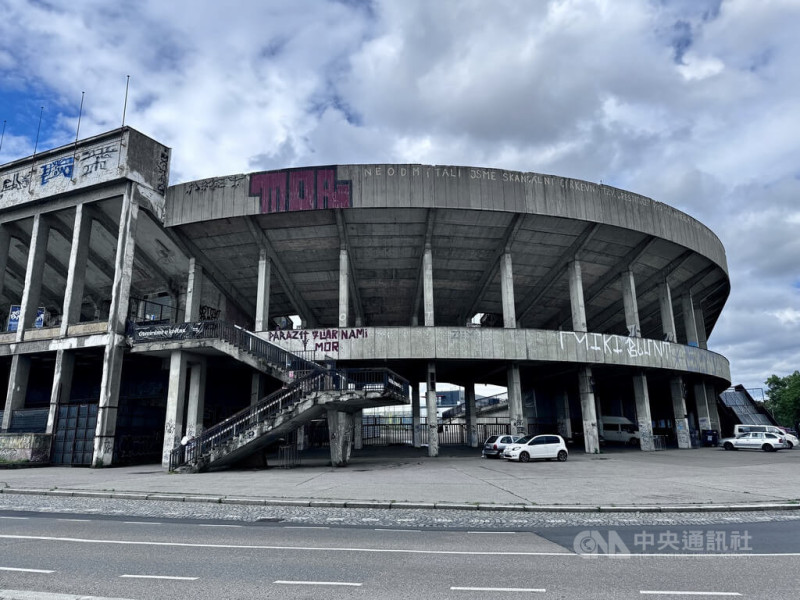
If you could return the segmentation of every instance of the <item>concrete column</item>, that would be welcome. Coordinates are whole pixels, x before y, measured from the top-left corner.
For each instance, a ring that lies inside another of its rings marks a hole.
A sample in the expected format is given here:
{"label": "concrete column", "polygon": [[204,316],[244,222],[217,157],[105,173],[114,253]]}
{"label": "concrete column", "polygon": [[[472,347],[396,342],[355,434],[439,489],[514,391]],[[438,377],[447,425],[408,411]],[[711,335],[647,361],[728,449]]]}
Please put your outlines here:
{"label": "concrete column", "polygon": [[646,376],[642,371],[633,375],[633,382],[634,394],[636,406],[637,420],[641,438],[640,445],[642,451],[654,451],[655,447],[653,438],[652,425],[652,420],[649,401],[649,395]]}
{"label": "concrete column", "polygon": [[479,440],[477,426],[477,412],[475,387],[475,383],[470,383],[465,386],[465,417],[467,429],[468,443],[470,447],[477,448],[481,441]]}
{"label": "concrete column", "polygon": [[428,456],[433,457],[438,456],[439,445],[437,401],[436,394],[436,375],[435,362],[428,362],[427,373],[426,407],[427,413],[428,439]]}
{"label": "concrete column", "polygon": [[259,255],[257,293],[255,324],[255,330],[259,332],[268,330],[269,326],[269,313],[270,299],[271,277],[271,261],[268,256],[266,248],[262,248]]}
{"label": "concrete column", "polygon": [[701,431],[705,429],[712,429],[706,393],[706,388],[704,382],[698,382],[693,385],[697,411],[698,427]]}
{"label": "concrete column", "polygon": [[363,447],[363,410],[359,410],[353,414],[353,446],[354,450],[361,450]]}
{"label": "concrete column", "polygon": [[333,409],[329,409],[327,413],[327,419],[329,431],[329,439],[331,458],[331,465],[337,467],[347,466],[349,460],[351,451],[351,438],[353,426],[353,415]]}
{"label": "concrete column", "polygon": [[513,435],[527,435],[527,425],[523,411],[519,365],[513,364],[507,368],[507,387],[509,418],[509,433]]}
{"label": "concrete column", "polygon": [[307,445],[306,442],[306,428],[304,424],[295,430],[296,445],[298,452],[305,450]]}
{"label": "concrete column", "polygon": [[4,226],[0,224],[0,298],[5,290],[5,275],[11,238]]}
{"label": "concrete column", "polygon": [[12,361],[9,376],[7,392],[2,423],[2,432],[7,432],[11,424],[13,411],[24,408],[27,391],[31,361],[30,357],[26,355],[17,354],[12,356]]}
{"label": "concrete column", "polygon": [[664,281],[659,288],[659,300],[662,329],[664,339],[672,343],[677,341],[675,322],[670,288],[668,282]]}
{"label": "concrete column", "polygon": [[558,433],[566,440],[572,439],[571,418],[570,414],[569,397],[567,391],[562,391],[556,394],[557,421]]}
{"label": "concrete column", "polygon": [[580,367],[578,372],[579,382],[579,388],[585,447],[586,454],[595,454],[599,453],[599,438],[597,421],[595,409],[595,402],[592,378],[592,372],[590,367]]}
{"label": "concrete column", "polygon": [[423,257],[423,275],[424,317],[424,326],[434,326],[434,305],[433,282],[432,251],[430,244],[426,244]]}
{"label": "concrete column", "polygon": [[588,331],[585,311],[585,306],[580,263],[576,260],[570,263],[568,268],[570,299],[573,330],[581,332]]}
{"label": "concrete column", "polygon": [[505,252],[502,257],[500,266],[501,282],[501,291],[503,314],[504,328],[516,328],[515,302],[513,281],[512,258],[510,252]]}
{"label": "concrete column", "polygon": [[688,292],[682,297],[682,307],[687,345],[698,347],[699,343],[697,331],[692,294]]}
{"label": "concrete column", "polygon": [[37,213],[34,219],[28,256],[25,284],[22,297],[20,314],[16,336],[16,342],[22,342],[25,330],[33,327],[37,316],[47,251],[47,244],[49,236],[49,226],[45,217]]}
{"label": "concrete column", "polygon": [[717,396],[718,396],[714,387],[711,383],[706,382],[706,395],[709,418],[711,426],[710,428],[716,430],[721,434],[721,425],[718,410]]}
{"label": "concrete column", "polygon": [[205,359],[195,356],[189,364],[189,389],[186,422],[186,435],[190,437],[195,437],[201,435],[204,429],[203,421],[207,366]]}
{"label": "concrete column", "polygon": [[266,390],[266,376],[258,371],[252,373],[251,380],[251,384],[250,407],[255,406],[261,399],[267,395]]}
{"label": "concrete column", "polygon": [[698,341],[698,346],[703,349],[708,349],[707,339],[707,335],[705,327],[704,314],[702,307],[696,307],[694,313],[696,330]]}
{"label": "concrete column", "polygon": [[412,397],[412,441],[413,447],[417,448],[421,447],[421,440],[422,436],[421,425],[421,414],[420,395],[419,384],[415,382],[411,385]]}
{"label": "concrete column", "polygon": [[339,328],[345,328],[349,326],[349,285],[350,281],[348,251],[344,248],[340,248],[339,271]]}
{"label": "concrete column", "polygon": [[114,280],[112,284],[108,326],[107,330],[109,339],[104,351],[104,358],[92,466],[97,467],[110,466],[112,462],[119,396],[120,380],[124,354],[126,347],[125,332],[135,249],[135,237],[138,214],[138,206],[133,200],[132,184],[129,182],[122,204],[115,262]]}
{"label": "concrete column", "polygon": [[641,332],[638,308],[638,303],[636,295],[634,274],[632,270],[627,270],[621,274],[621,283],[623,303],[628,333],[629,337],[641,337]]}
{"label": "concrete column", "polygon": [[185,314],[185,322],[195,322],[200,320],[200,305],[202,294],[203,273],[202,266],[198,265],[195,258],[191,257],[189,260],[189,269],[187,287]]}
{"label": "concrete column", "polygon": [[673,376],[670,380],[670,391],[673,409],[673,418],[675,425],[675,432],[679,449],[687,449],[691,448],[691,439],[684,394],[684,385],[682,377],[678,376]]}
{"label": "concrete column", "polygon": [[59,349],[56,354],[53,382],[51,394],[46,433],[52,435],[55,431],[55,426],[59,404],[69,404],[73,378],[75,361],[75,356],[72,352]]}
{"label": "concrete column", "polygon": [[171,351],[170,362],[170,369],[167,399],[167,404],[162,455],[162,468],[168,468],[171,452],[180,442],[184,434],[183,428],[186,393],[187,371],[187,353],[178,350]]}
{"label": "concrete column", "polygon": [[85,205],[78,205],[75,213],[67,279],[65,290],[65,294],[62,311],[62,319],[60,327],[60,336],[67,337],[69,324],[77,324],[80,320],[80,314],[85,285],[85,277],[88,260],[92,220]]}

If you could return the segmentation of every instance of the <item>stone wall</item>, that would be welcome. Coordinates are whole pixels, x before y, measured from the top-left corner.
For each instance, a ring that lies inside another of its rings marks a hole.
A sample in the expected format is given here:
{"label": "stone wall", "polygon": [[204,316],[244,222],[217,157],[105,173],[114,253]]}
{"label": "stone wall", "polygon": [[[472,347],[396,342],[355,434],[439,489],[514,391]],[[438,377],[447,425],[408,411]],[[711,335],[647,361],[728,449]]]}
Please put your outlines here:
{"label": "stone wall", "polygon": [[0,434],[0,465],[12,463],[12,464],[25,463],[48,464],[50,461],[51,435],[46,434],[26,433],[10,434]]}

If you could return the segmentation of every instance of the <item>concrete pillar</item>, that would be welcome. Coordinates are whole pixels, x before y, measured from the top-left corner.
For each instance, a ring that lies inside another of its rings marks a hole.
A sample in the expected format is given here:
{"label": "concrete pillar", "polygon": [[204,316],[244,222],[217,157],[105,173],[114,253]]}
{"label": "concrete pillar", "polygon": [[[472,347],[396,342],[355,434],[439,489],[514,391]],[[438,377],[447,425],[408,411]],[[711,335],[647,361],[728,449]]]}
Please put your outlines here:
{"label": "concrete pillar", "polygon": [[353,427],[353,418],[352,414],[335,410],[330,408],[327,412],[327,418],[329,433],[329,439],[331,459],[331,465],[337,467],[347,466],[349,460],[351,451],[351,438]]}
{"label": "concrete pillar", "polygon": [[26,355],[17,354],[12,356],[12,361],[9,376],[7,392],[2,423],[2,432],[7,432],[11,424],[13,411],[24,408],[27,391],[31,361],[30,357]]}
{"label": "concrete pillar", "polygon": [[428,362],[427,373],[426,409],[427,413],[428,441],[428,456],[433,457],[438,456],[439,445],[437,401],[436,394],[436,375],[435,362]]}
{"label": "concrete pillar", "polygon": [[48,418],[46,429],[46,433],[52,435],[55,431],[55,426],[59,405],[69,403],[72,385],[75,361],[75,356],[72,352],[59,349],[56,354],[56,357]]}
{"label": "concrete pillar", "polygon": [[415,382],[411,385],[412,397],[412,443],[413,447],[417,448],[421,447],[421,440],[422,436],[421,425],[421,414],[420,395],[419,384]]}
{"label": "concrete pillar", "polygon": [[675,425],[675,432],[679,449],[687,449],[691,448],[691,439],[684,394],[685,389],[682,377],[678,376],[674,376],[670,378],[670,391],[673,409],[673,418]]}
{"label": "concrete pillar", "polygon": [[203,421],[207,366],[204,358],[200,357],[194,356],[189,364],[189,389],[186,422],[186,435],[190,437],[195,437],[202,434],[204,427]]}
{"label": "concrete pillar", "polygon": [[306,428],[304,424],[295,430],[296,445],[298,452],[305,450],[307,445],[306,442]]}
{"label": "concrete pillar", "polygon": [[62,311],[62,319],[60,327],[60,336],[67,337],[69,324],[77,324],[80,320],[80,314],[85,285],[85,277],[88,261],[92,220],[85,205],[78,205],[75,213],[67,279],[65,290],[65,294]]}
{"label": "concrete pillar", "polygon": [[512,258],[510,253],[508,251],[502,255],[500,268],[501,282],[501,293],[503,313],[504,328],[516,328],[515,302],[513,281]]}
{"label": "concrete pillar", "polygon": [[269,312],[270,298],[271,276],[271,262],[265,248],[261,248],[259,256],[256,311],[255,320],[255,330],[259,332],[268,330],[269,326]]}
{"label": "concrete pillar", "polygon": [[423,275],[424,317],[424,326],[434,326],[434,305],[433,282],[432,251],[430,244],[426,244],[423,257]]}
{"label": "concrete pillar", "polygon": [[707,381],[706,384],[706,396],[709,418],[711,426],[710,428],[719,432],[721,438],[721,425],[718,411],[717,394],[713,385]]}
{"label": "concrete pillar", "polygon": [[20,313],[16,335],[16,342],[22,342],[25,330],[33,327],[37,316],[47,251],[47,244],[49,236],[49,224],[44,216],[37,214],[34,219],[28,256],[25,284],[22,297]]}
{"label": "concrete pillar", "polygon": [[5,284],[5,275],[11,238],[4,226],[0,224],[0,297],[2,297],[5,289],[4,282]]}
{"label": "concrete pillar", "polygon": [[202,266],[198,265],[195,258],[191,257],[189,260],[189,269],[187,287],[185,314],[185,322],[195,322],[200,320],[200,305],[202,294],[203,273]]}
{"label": "concrete pillar", "polygon": [[558,433],[566,440],[572,439],[571,418],[570,414],[569,395],[565,390],[557,393],[556,397],[557,421]]}
{"label": "concrete pillar", "polygon": [[682,298],[682,307],[687,345],[697,347],[699,346],[693,301],[691,293],[687,292]]}
{"label": "concrete pillar", "polygon": [[523,411],[521,387],[519,365],[513,364],[507,368],[507,387],[509,418],[509,434],[516,435],[527,435],[527,425]]}
{"label": "concrete pillar", "polygon": [[475,383],[470,383],[465,386],[465,417],[467,429],[468,443],[470,447],[477,448],[481,441],[479,440],[477,426],[477,412],[475,387]]}
{"label": "concrete pillar", "polygon": [[363,447],[363,410],[359,410],[353,414],[353,446],[354,450],[361,450]]}
{"label": "concrete pillar", "polygon": [[705,385],[702,381],[697,383],[693,386],[697,411],[698,427],[701,431],[707,429],[712,429],[706,393],[706,389]]}
{"label": "concrete pillar", "polygon": [[623,303],[628,333],[629,337],[641,337],[641,332],[636,293],[634,275],[632,270],[627,270],[621,274],[621,283]]}
{"label": "concrete pillar", "polygon": [[171,352],[166,414],[162,455],[162,468],[168,468],[171,452],[180,442],[184,434],[183,428],[186,393],[187,371],[187,353],[178,350]]}
{"label": "concrete pillar", "polygon": [[578,372],[579,382],[579,389],[583,427],[585,448],[586,454],[595,454],[599,453],[599,438],[594,396],[592,372],[590,367],[580,367]]}
{"label": "concrete pillar", "polygon": [[581,332],[588,331],[585,310],[585,306],[580,263],[576,260],[570,263],[568,268],[569,282],[570,300],[573,330]]}
{"label": "concrete pillar", "polygon": [[250,406],[252,407],[256,405],[261,399],[267,395],[266,388],[266,376],[258,371],[252,373],[251,380],[251,385]]}
{"label": "concrete pillar", "polygon": [[659,286],[659,297],[660,313],[662,326],[662,330],[665,340],[673,343],[677,342],[676,329],[670,287],[666,280]]}
{"label": "concrete pillar", "polygon": [[339,271],[339,328],[345,328],[349,326],[349,285],[350,281],[348,252],[346,248],[340,248]]}
{"label": "concrete pillar", "polygon": [[649,395],[646,376],[642,371],[633,375],[633,384],[637,418],[640,435],[640,446],[642,451],[654,451],[655,449],[652,428],[652,420],[649,401]]}
{"label": "concrete pillar", "polygon": [[94,443],[92,466],[97,467],[110,466],[112,462],[119,396],[120,380],[124,354],[126,347],[125,332],[135,249],[135,237],[138,214],[138,206],[133,200],[132,184],[130,182],[123,197],[115,261],[115,272],[111,290],[111,298],[107,331],[109,340],[105,348],[97,422]]}
{"label": "concrete pillar", "polygon": [[705,327],[704,314],[702,307],[696,307],[694,313],[696,330],[698,341],[698,346],[703,349],[708,349],[707,340],[707,335]]}

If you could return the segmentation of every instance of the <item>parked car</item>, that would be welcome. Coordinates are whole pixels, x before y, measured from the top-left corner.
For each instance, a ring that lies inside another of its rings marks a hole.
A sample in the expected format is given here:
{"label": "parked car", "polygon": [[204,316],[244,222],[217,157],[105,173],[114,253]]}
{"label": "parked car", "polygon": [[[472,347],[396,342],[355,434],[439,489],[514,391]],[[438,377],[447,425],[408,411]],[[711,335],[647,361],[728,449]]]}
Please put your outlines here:
{"label": "parked car", "polygon": [[752,449],[760,449],[764,451],[776,451],[787,446],[785,438],[774,433],[768,432],[754,432],[750,433],[745,433],[737,437],[729,438],[725,438],[721,440],[721,444],[725,450]]}
{"label": "parked car", "polygon": [[638,446],[641,438],[638,425],[626,417],[616,416],[603,416],[600,418],[601,424],[603,441],[620,442],[632,446]]}
{"label": "parked car", "polygon": [[503,435],[493,435],[486,439],[482,452],[482,457],[486,458],[489,457],[500,458],[507,445],[516,442],[521,439],[521,436]]}
{"label": "parked car", "polygon": [[790,431],[786,431],[786,428],[770,425],[758,425],[736,424],[734,427],[734,437],[738,437],[743,434],[747,433],[762,432],[769,432],[785,438],[786,446],[790,449],[796,446],[800,446],[800,440],[794,435]]}
{"label": "parked car", "polygon": [[504,458],[510,460],[518,460],[521,462],[528,462],[533,459],[556,459],[562,462],[567,460],[568,456],[568,451],[564,439],[558,435],[539,435],[507,446],[503,454]]}

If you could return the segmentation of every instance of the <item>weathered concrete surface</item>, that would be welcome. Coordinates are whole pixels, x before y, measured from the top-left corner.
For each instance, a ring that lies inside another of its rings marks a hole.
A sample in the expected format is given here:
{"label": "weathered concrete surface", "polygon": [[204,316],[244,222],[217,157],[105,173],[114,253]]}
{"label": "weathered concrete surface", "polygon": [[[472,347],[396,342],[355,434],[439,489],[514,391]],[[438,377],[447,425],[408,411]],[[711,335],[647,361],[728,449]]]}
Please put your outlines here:
{"label": "weathered concrete surface", "polygon": [[0,435],[0,465],[7,463],[28,463],[45,464],[49,463],[51,440],[51,436],[46,434],[22,433],[6,433]]}
{"label": "weathered concrete surface", "polygon": [[662,506],[693,508],[715,505],[745,505],[792,502],[800,508],[800,487],[796,475],[800,466],[800,449],[768,453],[752,451],[727,452],[719,448],[649,452],[625,449],[605,449],[600,455],[587,455],[573,448],[567,463],[539,462],[524,464],[480,458],[479,451],[470,448],[442,446],[438,457],[428,458],[426,448],[367,448],[352,453],[348,468],[331,468],[328,448],[311,450],[301,453],[300,466],[293,469],[242,470],[180,475],[166,473],[157,465],[99,469],[67,469],[59,467],[0,470],[0,490],[56,490],[63,495],[78,491],[173,495],[181,497],[226,498],[258,498],[262,501],[326,502],[371,501],[429,504],[447,503],[501,505],[520,504],[536,508],[555,506],[599,507]]}

